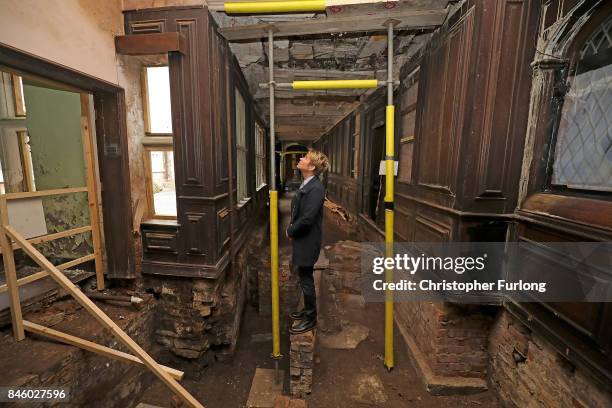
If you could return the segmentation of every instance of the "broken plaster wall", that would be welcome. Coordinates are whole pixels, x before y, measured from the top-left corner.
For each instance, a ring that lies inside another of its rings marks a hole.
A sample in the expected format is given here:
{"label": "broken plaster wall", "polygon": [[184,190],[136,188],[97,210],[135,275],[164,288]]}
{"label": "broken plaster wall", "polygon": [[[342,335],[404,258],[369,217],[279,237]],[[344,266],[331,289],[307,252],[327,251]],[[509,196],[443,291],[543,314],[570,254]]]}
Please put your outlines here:
{"label": "broken plaster wall", "polygon": [[[30,141],[35,185],[38,191],[86,186],[86,179],[81,130],[81,112],[80,97],[78,93],[63,91],[24,84],[24,95],[27,112],[26,124]],[[87,193],[78,193],[58,196],[43,197],[42,202],[48,234],[54,233],[91,224],[90,222]],[[47,258],[62,260],[79,258],[93,252],[90,232],[48,242],[38,246]]]}

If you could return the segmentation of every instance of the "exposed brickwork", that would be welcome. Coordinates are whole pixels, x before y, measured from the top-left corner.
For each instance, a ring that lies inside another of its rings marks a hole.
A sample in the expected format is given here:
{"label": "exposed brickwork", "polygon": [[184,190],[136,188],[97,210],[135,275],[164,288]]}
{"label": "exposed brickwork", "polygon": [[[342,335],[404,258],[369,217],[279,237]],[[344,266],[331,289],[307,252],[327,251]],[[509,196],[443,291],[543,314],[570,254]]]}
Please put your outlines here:
{"label": "exposed brickwork", "polygon": [[314,355],[316,335],[316,329],[305,333],[294,335],[290,335],[290,391],[292,396],[300,398],[312,392],[312,386],[314,362]]}
{"label": "exposed brickwork", "polygon": [[362,246],[360,243],[351,241],[341,241],[331,246],[326,247],[326,253],[329,260],[329,273],[332,279],[333,286],[337,291],[345,293],[361,294],[361,258]]}
{"label": "exposed brickwork", "polygon": [[[300,292],[297,279],[297,274],[292,272],[291,261],[291,247],[281,247],[279,250],[279,288],[280,310],[291,311],[295,310],[300,297]],[[258,276],[258,298],[259,302],[258,309],[261,315],[271,315],[271,280],[270,257],[269,246],[259,254],[259,261],[256,263]]]}
{"label": "exposed brickwork", "polygon": [[547,407],[612,407],[612,393],[604,391],[593,379],[579,367],[574,367],[543,338],[535,333],[530,332],[526,327],[506,311],[501,311],[492,329],[489,345],[490,361],[490,382],[505,406],[512,407],[540,406]]}
{"label": "exposed brickwork", "polygon": [[261,224],[255,229],[250,238],[235,256],[232,262],[218,280],[161,276],[148,276],[145,285],[159,294],[159,309],[156,336],[156,340],[165,346],[176,355],[189,359],[199,359],[212,345],[222,353],[232,352],[236,343],[247,294],[248,264],[254,253],[260,253],[262,242],[260,238],[261,230],[266,228],[266,224]]}
{"label": "exposed brickwork", "polygon": [[[144,367],[115,360],[76,347],[45,340],[29,334],[20,342],[15,342],[8,330],[0,334],[2,354],[0,358],[0,385],[30,388],[69,388],[70,406],[103,408],[130,407],[136,404],[140,395],[155,379],[154,375]],[[57,302],[45,310],[24,316],[29,320],[45,325],[53,325],[54,329],[72,334],[118,350],[125,350],[124,346],[120,345],[110,332],[104,329],[82,308],[72,300]],[[126,333],[155,359],[160,348],[153,342],[154,302],[148,297],[143,309],[138,311],[128,308],[107,306],[103,303],[97,303]],[[27,407],[66,407],[67,403],[38,403],[30,402]],[[3,404],[7,407],[22,406],[24,404]]]}
{"label": "exposed brickwork", "polygon": [[395,304],[396,318],[397,324],[406,328],[417,344],[420,350],[426,357],[433,373],[438,376],[455,377],[485,378],[487,370],[487,346],[489,329],[492,322],[492,318],[475,307],[471,307],[429,302],[404,302]]}

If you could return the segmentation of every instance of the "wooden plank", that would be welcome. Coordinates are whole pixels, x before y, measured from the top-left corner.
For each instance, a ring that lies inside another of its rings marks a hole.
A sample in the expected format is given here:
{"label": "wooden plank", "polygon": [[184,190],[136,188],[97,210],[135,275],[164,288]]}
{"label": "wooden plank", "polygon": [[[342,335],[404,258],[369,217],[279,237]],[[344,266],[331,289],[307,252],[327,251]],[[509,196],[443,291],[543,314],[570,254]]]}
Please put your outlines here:
{"label": "wooden plank", "polygon": [[[90,254],[68,262],[58,265],[57,268],[62,271],[68,269],[72,267],[95,259],[95,254]],[[49,275],[47,271],[40,271],[17,280],[17,285],[20,286],[39,280]],[[0,294],[8,290],[8,288],[6,284],[0,286]]]}
{"label": "wooden plank", "polygon": [[144,122],[144,126],[145,134],[151,133],[151,128],[150,124],[151,124],[149,108],[148,76],[147,69],[145,65],[141,70],[141,84],[142,102]]}
{"label": "wooden plank", "polygon": [[145,137],[141,139],[144,146],[173,146],[173,137],[171,136],[145,136]]}
{"label": "wooden plank", "polygon": [[5,194],[7,200],[16,200],[26,198],[38,197],[58,195],[63,195],[77,193],[88,192],[87,187],[74,187],[76,188],[71,188],[57,189],[37,191],[33,192],[29,192],[11,193]]}
{"label": "wooden plank", "polygon": [[[279,22],[273,25],[276,30],[275,38],[316,34],[381,31],[386,31],[385,22],[390,18],[384,17],[363,18],[363,16],[340,18],[331,20],[325,19],[306,21]],[[417,10],[403,13],[394,14],[393,19],[400,21],[395,28],[397,30],[433,28],[443,23],[447,14],[446,10],[431,10],[421,11]],[[267,24],[258,24],[242,26],[221,28],[218,32],[230,41],[266,38],[267,32],[271,25]]]}
{"label": "wooden plank", "polygon": [[[141,360],[130,354],[123,352],[68,334],[25,320],[23,320],[24,328],[28,331],[56,341],[71,345],[121,361],[139,364],[144,364]],[[159,366],[177,381],[182,380],[184,372],[162,365]]]}
{"label": "wooden plank", "polygon": [[174,7],[189,6],[202,6],[206,5],[207,1],[205,0],[122,0],[122,11],[136,10],[140,10],[158,8]]}
{"label": "wooden plank", "polygon": [[95,258],[96,286],[97,290],[103,290],[105,286],[104,277],[104,269],[102,255],[102,249],[100,227],[100,218],[98,210],[98,196],[96,179],[95,175],[93,145],[90,128],[92,124],[92,119],[90,116],[90,95],[85,93],[80,94],[81,104],[81,129],[83,144],[83,152],[85,164],[89,211],[92,236],[92,241]]}
{"label": "wooden plank", "polygon": [[35,190],[35,183],[33,177],[33,165],[29,148],[28,139],[28,135],[27,131],[16,131],[19,139],[19,146],[22,159],[23,169],[23,173],[27,190],[31,192]]}
{"label": "wooden plank", "polygon": [[154,201],[153,190],[152,171],[150,154],[151,155],[152,148],[145,147],[143,154],[143,162],[145,173],[145,181],[146,203],[146,217],[152,220],[155,216]]}
{"label": "wooden plank", "polygon": [[26,117],[26,108],[25,104],[24,99],[22,84],[22,77],[16,75],[12,75],[12,81],[14,101],[15,113],[15,117]]}
{"label": "wooden plank", "polygon": [[182,399],[189,407],[198,408],[205,408],[193,396],[165,371],[160,366],[150,355],[135,342],[117,325],[90,299],[56,267],[29,243],[16,231],[10,226],[6,226],[5,231],[38,265],[48,272],[53,279],[69,294],[80,304],[104,327],[108,329],[150,369],[159,379]]}
{"label": "wooden plank", "polygon": [[171,52],[179,52],[186,55],[187,49],[187,42],[185,36],[177,32],[167,32],[165,33],[154,33],[116,36],[115,41],[116,53],[126,55],[137,55],[160,54]]}
{"label": "wooden plank", "polygon": [[3,256],[4,271],[7,286],[13,333],[15,340],[20,341],[25,338],[21,308],[17,283],[16,269],[13,251],[9,240],[5,232],[7,227],[9,226],[7,201],[6,200],[6,195],[0,195],[0,245],[4,253]]}
{"label": "wooden plank", "polygon": [[[32,245],[51,241],[66,237],[75,235],[93,230],[91,226],[82,226],[84,227],[79,227],[55,233],[45,235],[38,237],[27,239]],[[13,244],[12,247],[13,250],[18,248],[17,244]],[[4,252],[0,251],[0,254]]]}
{"label": "wooden plank", "polygon": [[[31,238],[27,241],[32,244],[37,244],[51,241],[56,240],[61,238],[75,235],[91,231],[93,227],[89,226],[83,226],[55,233],[49,234],[39,237]],[[15,249],[18,246],[13,245]]]}

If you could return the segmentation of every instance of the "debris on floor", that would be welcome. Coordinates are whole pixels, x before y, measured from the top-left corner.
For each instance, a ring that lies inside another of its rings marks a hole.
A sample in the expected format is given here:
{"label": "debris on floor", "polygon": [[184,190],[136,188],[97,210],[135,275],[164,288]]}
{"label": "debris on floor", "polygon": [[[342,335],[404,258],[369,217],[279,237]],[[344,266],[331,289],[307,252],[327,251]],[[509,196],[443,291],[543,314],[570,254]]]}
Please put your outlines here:
{"label": "debris on floor", "polygon": [[376,406],[380,406],[386,403],[388,399],[387,395],[385,392],[384,386],[380,378],[374,374],[358,374],[354,379],[351,385],[350,392],[354,400],[359,403],[366,404],[371,404]]}
{"label": "debris on floor", "polygon": [[359,344],[367,338],[369,334],[369,329],[366,327],[357,323],[345,321],[342,326],[341,332],[329,334],[321,332],[319,337],[320,345],[323,347],[331,349],[353,349],[357,348]]}

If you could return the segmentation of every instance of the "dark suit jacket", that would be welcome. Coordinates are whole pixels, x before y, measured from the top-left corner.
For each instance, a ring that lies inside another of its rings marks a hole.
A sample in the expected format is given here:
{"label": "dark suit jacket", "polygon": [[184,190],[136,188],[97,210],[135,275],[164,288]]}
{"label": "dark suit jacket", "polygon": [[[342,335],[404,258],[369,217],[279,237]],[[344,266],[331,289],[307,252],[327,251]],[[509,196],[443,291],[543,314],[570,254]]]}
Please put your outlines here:
{"label": "dark suit jacket", "polygon": [[323,207],[325,195],[325,190],[317,175],[315,176],[302,188],[297,191],[292,201],[291,208],[291,223],[287,230],[287,234],[292,238],[293,250],[293,254],[292,261],[294,266],[313,266],[316,262],[318,258],[321,246]]}

